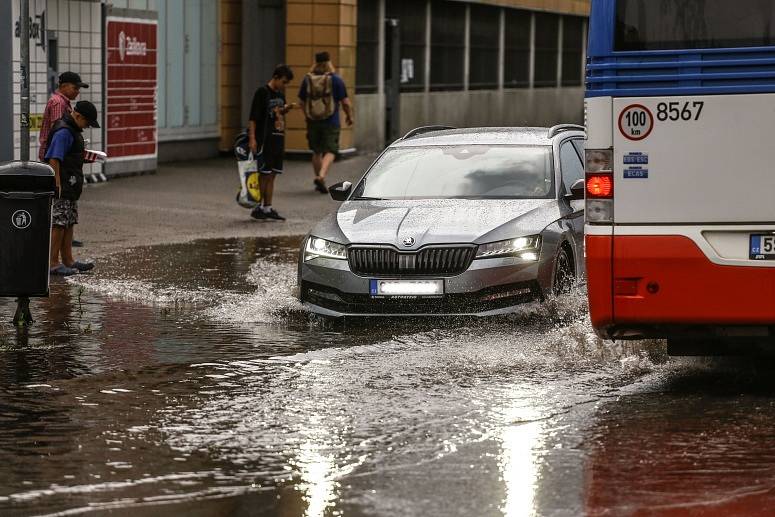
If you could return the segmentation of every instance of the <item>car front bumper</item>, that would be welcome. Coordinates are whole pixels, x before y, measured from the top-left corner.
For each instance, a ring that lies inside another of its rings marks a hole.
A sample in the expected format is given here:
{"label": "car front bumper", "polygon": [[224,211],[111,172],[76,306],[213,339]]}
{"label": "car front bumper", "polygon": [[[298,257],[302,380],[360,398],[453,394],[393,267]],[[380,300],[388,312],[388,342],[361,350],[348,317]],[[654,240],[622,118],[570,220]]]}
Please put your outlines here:
{"label": "car front bumper", "polygon": [[539,298],[544,291],[548,279],[551,275],[543,261],[527,262],[516,257],[477,260],[462,274],[449,277],[421,277],[427,279],[444,279],[444,295],[437,297],[372,297],[370,293],[370,282],[372,278],[391,279],[422,279],[417,277],[363,277],[351,272],[347,261],[319,258],[301,264],[299,274],[300,297],[305,306],[313,312],[330,317],[357,316],[401,316],[450,315],[489,316],[513,312],[519,304]]}

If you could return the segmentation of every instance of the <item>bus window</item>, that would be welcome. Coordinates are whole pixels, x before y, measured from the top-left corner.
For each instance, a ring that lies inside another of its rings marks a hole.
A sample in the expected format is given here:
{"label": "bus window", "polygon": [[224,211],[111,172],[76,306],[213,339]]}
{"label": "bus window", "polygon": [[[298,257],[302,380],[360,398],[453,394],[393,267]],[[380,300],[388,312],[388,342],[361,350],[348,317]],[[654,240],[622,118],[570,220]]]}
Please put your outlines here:
{"label": "bus window", "polygon": [[615,50],[622,51],[755,47],[775,45],[775,2],[768,0],[711,0],[673,0],[668,2],[651,0],[618,0],[616,11],[616,27]]}

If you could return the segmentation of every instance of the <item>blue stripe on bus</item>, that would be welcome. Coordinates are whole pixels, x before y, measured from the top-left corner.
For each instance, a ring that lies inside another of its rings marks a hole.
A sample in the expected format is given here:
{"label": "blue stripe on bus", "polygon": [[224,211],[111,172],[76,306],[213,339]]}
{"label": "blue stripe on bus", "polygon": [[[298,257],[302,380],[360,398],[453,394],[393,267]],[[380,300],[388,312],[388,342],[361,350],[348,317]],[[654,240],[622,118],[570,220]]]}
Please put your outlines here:
{"label": "blue stripe on bus", "polygon": [[758,47],[715,49],[695,49],[617,52],[613,50],[616,0],[594,0],[591,11],[586,79],[587,97],[623,97],[636,96],[640,97],[659,96],[775,93],[775,47]]}

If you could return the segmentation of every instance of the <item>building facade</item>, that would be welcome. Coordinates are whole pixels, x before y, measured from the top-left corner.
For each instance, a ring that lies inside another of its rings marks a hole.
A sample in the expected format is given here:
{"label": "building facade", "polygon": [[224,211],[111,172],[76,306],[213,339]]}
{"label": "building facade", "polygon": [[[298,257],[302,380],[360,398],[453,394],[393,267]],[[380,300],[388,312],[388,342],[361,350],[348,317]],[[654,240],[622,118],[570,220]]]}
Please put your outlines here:
{"label": "building facade", "polygon": [[[418,0],[289,0],[287,12],[287,61],[302,75],[317,50],[329,50],[356,99],[356,126],[343,132],[343,148],[374,150],[385,147],[389,112],[386,83],[390,78],[391,31],[398,26],[400,43],[400,99],[398,135],[422,125],[481,126],[547,125],[561,122],[581,122],[583,118],[583,68],[589,2],[584,0],[496,0],[490,1]],[[304,149],[304,122],[297,112],[289,120],[288,149]]]}
{"label": "building facade", "polygon": [[[229,151],[235,135],[245,127],[254,90],[268,79],[275,64],[286,61],[297,74],[286,95],[294,102],[298,88],[317,51],[328,50],[355,103],[356,125],[342,132],[342,150],[374,151],[383,148],[391,133],[433,123],[457,126],[542,125],[583,121],[583,67],[589,0],[31,0],[31,70],[32,156],[36,156],[37,127],[58,72],[75,70],[92,86],[81,95],[96,104],[105,121],[103,133],[92,131],[90,147],[109,150],[118,158],[105,166],[107,175],[154,170],[156,162],[201,158]],[[19,141],[19,75],[18,0],[9,0],[0,6],[11,31],[0,31],[0,78],[13,85],[12,97],[4,96],[7,129],[0,129],[0,159],[9,159],[9,137],[18,157]],[[287,150],[306,153],[305,123],[299,110],[288,116]],[[389,94],[395,48],[400,107],[390,114],[395,97]]]}

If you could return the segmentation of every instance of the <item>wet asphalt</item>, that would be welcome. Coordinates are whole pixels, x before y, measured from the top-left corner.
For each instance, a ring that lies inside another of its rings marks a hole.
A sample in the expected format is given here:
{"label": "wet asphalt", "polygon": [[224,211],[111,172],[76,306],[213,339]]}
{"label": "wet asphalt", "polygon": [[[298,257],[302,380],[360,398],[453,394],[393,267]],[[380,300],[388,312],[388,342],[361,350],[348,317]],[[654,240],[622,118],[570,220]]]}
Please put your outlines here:
{"label": "wet asphalt", "polygon": [[[518,314],[500,319],[411,319],[329,322],[310,315],[296,302],[296,258],[301,236],[221,239],[138,248],[103,259],[96,273],[52,283],[52,297],[32,302],[36,323],[28,331],[0,324],[0,515],[145,515],[390,516],[655,515],[769,515],[775,503],[775,422],[773,361],[758,359],[669,359],[661,342],[604,343],[595,338],[587,319],[583,289],[564,299],[526,305]],[[0,317],[10,320],[11,301],[0,299]]]}

